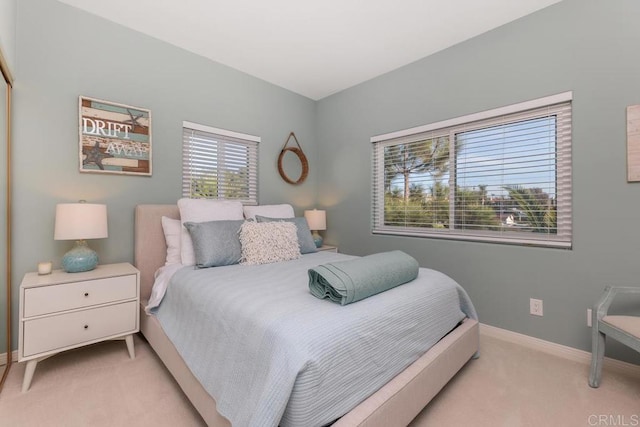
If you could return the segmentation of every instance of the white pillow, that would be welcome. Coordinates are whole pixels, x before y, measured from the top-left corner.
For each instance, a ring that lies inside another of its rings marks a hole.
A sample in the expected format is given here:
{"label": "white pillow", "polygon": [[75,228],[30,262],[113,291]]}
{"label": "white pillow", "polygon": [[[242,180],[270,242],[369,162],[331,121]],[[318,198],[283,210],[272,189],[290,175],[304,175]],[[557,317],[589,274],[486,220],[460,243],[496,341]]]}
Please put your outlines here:
{"label": "white pillow", "polygon": [[293,207],[289,204],[279,204],[277,205],[244,206],[244,217],[247,219],[255,219],[256,215],[273,218],[292,218],[295,216]]}
{"label": "white pillow", "polygon": [[181,261],[183,265],[195,265],[195,255],[192,240],[188,231],[184,226],[184,222],[202,222],[220,220],[243,220],[243,212],[242,203],[238,201],[181,198],[177,203],[180,213],[182,226],[181,233]]}
{"label": "white pillow", "polygon": [[161,218],[167,249],[165,265],[181,263],[181,231],[182,225],[180,219],[174,219],[164,216]]}
{"label": "white pillow", "polygon": [[298,244],[297,229],[294,223],[288,222],[266,222],[260,223],[252,221],[247,221],[242,224],[240,230],[239,237],[242,248],[241,264],[256,265],[296,259],[301,256]]}

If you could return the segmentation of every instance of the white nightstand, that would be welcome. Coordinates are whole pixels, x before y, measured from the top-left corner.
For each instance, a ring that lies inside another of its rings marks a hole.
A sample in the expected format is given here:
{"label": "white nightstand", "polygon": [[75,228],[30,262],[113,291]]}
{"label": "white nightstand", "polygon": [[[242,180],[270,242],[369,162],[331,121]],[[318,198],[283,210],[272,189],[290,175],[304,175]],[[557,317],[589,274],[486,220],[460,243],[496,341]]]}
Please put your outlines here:
{"label": "white nightstand", "polygon": [[38,362],[63,351],[110,339],[125,339],[130,358],[135,358],[133,336],[139,329],[139,290],[140,272],[129,263],[101,265],[88,272],[68,273],[61,270],[54,270],[50,275],[40,275],[34,272],[25,275],[20,286],[18,362],[27,362],[22,388],[23,393],[28,390]]}
{"label": "white nightstand", "polygon": [[335,246],[327,245],[323,245],[320,247],[316,249],[319,251],[336,252],[336,253],[338,252],[338,248]]}

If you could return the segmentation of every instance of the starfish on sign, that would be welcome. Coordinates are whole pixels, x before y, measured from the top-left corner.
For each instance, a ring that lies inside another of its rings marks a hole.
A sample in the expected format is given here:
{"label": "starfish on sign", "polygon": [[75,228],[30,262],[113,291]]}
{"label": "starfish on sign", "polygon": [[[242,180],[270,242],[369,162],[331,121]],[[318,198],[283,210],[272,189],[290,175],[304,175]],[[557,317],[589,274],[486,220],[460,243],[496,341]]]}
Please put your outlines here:
{"label": "starfish on sign", "polygon": [[133,127],[138,126],[144,126],[137,121],[143,116],[143,112],[138,115],[134,115],[130,109],[127,109],[128,115],[129,113],[130,118],[129,120],[125,120],[124,123],[130,123]]}
{"label": "starfish on sign", "polygon": [[101,161],[105,158],[109,158],[113,156],[101,152],[99,148],[99,141],[97,141],[94,146],[86,151],[86,157],[83,161],[83,165],[86,165],[92,163],[96,164],[100,170],[104,170],[104,167]]}

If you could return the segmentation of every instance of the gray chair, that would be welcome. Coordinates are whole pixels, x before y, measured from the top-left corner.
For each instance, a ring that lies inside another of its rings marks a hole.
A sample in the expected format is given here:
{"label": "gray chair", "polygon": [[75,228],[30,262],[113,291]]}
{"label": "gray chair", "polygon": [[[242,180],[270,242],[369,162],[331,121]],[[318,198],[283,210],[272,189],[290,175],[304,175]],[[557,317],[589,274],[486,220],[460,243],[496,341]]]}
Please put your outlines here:
{"label": "gray chair", "polygon": [[614,339],[622,343],[639,352],[640,352],[640,316],[618,315],[609,315],[608,312],[610,306],[616,296],[633,295],[640,295],[640,287],[618,287],[606,286],[604,291],[599,301],[594,305],[592,313],[592,358],[589,385],[592,387],[597,388],[600,384],[605,348],[606,337]]}

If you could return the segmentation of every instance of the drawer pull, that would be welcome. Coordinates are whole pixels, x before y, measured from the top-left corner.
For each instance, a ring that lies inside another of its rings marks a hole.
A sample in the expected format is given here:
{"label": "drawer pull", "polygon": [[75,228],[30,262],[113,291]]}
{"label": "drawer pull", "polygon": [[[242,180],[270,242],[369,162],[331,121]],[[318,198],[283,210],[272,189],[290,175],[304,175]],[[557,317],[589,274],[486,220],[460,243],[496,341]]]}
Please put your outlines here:
{"label": "drawer pull", "polygon": [[89,295],[88,291],[87,293],[86,291],[84,294],[85,297],[88,297]]}
{"label": "drawer pull", "polygon": [[88,329],[88,325],[84,325],[84,329],[87,330]]}

